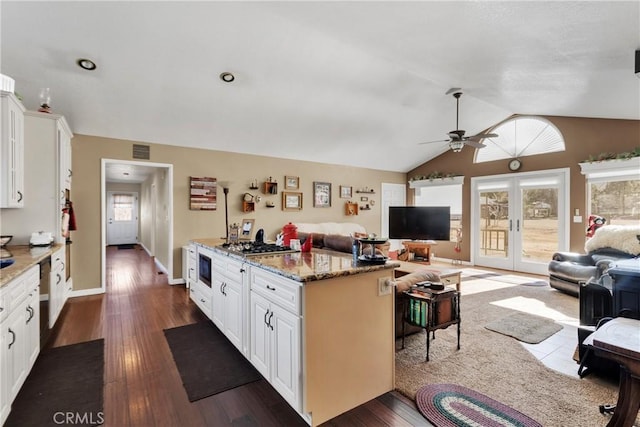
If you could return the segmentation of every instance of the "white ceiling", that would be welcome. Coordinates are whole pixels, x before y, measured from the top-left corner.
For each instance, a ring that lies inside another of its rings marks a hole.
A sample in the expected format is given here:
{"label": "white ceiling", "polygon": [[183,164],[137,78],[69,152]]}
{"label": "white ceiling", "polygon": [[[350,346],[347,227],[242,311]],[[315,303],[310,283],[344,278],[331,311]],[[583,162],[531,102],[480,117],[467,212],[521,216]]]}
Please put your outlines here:
{"label": "white ceiling", "polygon": [[[460,105],[460,126],[469,136],[491,127],[515,113],[630,119],[640,119],[640,80],[634,74],[634,51],[640,48],[640,2],[564,2],[484,2],[384,2],[21,2],[1,1],[1,72],[16,80],[16,88],[28,109],[37,109],[39,87],[51,87],[53,112],[65,114],[74,133],[263,155],[405,172],[446,151],[446,143],[419,145],[423,141],[444,139],[455,126],[455,100],[444,92],[453,86],[465,89]],[[74,64],[81,57],[93,59],[99,67],[91,73]],[[234,83],[223,83],[217,76],[227,70],[236,75]]]}

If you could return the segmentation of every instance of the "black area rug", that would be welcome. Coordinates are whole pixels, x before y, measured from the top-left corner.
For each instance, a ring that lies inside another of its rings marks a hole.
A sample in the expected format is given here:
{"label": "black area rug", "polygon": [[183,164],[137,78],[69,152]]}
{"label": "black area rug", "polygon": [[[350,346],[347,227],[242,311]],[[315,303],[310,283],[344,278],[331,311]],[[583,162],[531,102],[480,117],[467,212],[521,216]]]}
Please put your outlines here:
{"label": "black area rug", "polygon": [[11,411],[3,427],[46,426],[55,426],[71,423],[85,426],[102,424],[104,420],[103,411],[104,363],[104,339],[53,348],[41,352],[24,384],[13,403]]}
{"label": "black area rug", "polygon": [[199,322],[194,324],[164,330],[165,336],[173,355],[174,360],[182,379],[184,387],[191,402],[237,387],[261,379],[261,375],[220,331],[210,322]]}

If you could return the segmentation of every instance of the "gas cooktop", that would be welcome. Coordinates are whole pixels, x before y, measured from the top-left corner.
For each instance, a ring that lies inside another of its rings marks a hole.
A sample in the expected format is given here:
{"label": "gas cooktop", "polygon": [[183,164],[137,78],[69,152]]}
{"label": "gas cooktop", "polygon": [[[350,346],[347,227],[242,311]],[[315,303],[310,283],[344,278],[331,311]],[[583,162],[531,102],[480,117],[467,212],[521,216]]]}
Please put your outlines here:
{"label": "gas cooktop", "polygon": [[289,246],[278,246],[272,243],[242,242],[237,242],[239,243],[224,244],[220,247],[224,250],[234,253],[242,254],[248,256],[271,254],[291,253],[300,252],[293,249]]}

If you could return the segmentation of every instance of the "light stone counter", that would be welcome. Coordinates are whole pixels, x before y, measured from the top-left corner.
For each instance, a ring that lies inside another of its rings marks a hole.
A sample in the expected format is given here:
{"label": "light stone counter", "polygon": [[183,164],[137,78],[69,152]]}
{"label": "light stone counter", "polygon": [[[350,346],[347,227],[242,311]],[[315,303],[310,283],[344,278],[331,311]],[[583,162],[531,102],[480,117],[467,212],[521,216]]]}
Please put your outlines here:
{"label": "light stone counter", "polygon": [[32,247],[25,245],[8,246],[4,248],[12,253],[12,257],[15,261],[13,264],[0,270],[0,288],[3,287],[15,278],[30,268],[49,256],[65,244],[54,244],[47,247]]}
{"label": "light stone counter", "polygon": [[241,254],[227,250],[221,247],[222,241],[218,239],[195,239],[191,242],[215,251],[220,254],[225,255],[239,259],[250,265],[254,265],[263,269],[299,282],[307,282],[365,273],[375,271],[398,268],[400,264],[396,262],[387,262],[383,264],[371,264],[360,262],[354,264],[351,254],[328,250],[314,248],[311,252],[304,252],[258,255],[245,256]]}

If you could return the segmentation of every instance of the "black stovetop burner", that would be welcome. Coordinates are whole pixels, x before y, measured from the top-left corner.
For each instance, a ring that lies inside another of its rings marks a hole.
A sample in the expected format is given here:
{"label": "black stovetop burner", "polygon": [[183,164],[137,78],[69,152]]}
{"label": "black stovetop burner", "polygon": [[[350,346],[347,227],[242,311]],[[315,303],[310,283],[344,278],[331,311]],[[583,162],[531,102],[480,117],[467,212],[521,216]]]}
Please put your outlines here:
{"label": "black stovetop burner", "polygon": [[240,253],[246,256],[270,254],[288,253],[299,252],[299,251],[294,250],[289,246],[278,246],[272,243],[242,242],[237,242],[239,243],[225,244],[221,245],[223,249],[236,253]]}

